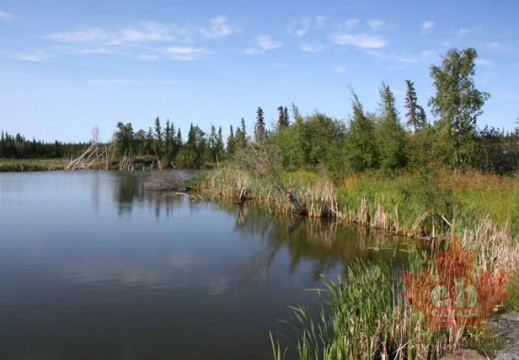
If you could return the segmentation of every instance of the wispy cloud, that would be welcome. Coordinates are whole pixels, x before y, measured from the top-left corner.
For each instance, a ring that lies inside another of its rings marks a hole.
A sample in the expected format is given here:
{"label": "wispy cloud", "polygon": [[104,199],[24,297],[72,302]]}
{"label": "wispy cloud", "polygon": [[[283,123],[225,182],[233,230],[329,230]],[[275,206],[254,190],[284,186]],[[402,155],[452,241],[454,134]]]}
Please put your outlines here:
{"label": "wispy cloud", "polygon": [[262,34],[257,37],[257,42],[260,47],[264,50],[272,50],[281,47],[282,43],[278,41],[272,39],[270,35],[264,34]]}
{"label": "wispy cloud", "polygon": [[497,97],[502,99],[504,100],[508,100],[519,101],[519,92],[503,92],[497,94]]}
{"label": "wispy cloud", "polygon": [[58,48],[66,53],[77,54],[122,54],[144,61],[171,60],[190,61],[199,59],[211,53],[206,47],[193,45],[194,40],[197,36],[209,39],[223,38],[239,31],[239,29],[229,24],[227,16],[221,15],[211,19],[208,26],[197,26],[173,24],[164,24],[152,22],[144,22],[132,27],[116,30],[109,30],[97,27],[68,32],[59,32],[48,35],[46,39],[60,44],[62,48]]}
{"label": "wispy cloud", "polygon": [[340,28],[346,30],[352,30],[358,28],[360,24],[360,20],[355,18],[350,18],[339,23],[338,26]]}
{"label": "wispy cloud", "polygon": [[491,60],[483,58],[478,58],[480,59],[476,59],[475,64],[484,67],[492,67],[494,64]]}
{"label": "wispy cloud", "polygon": [[249,55],[253,55],[265,53],[267,51],[276,49],[282,46],[282,43],[279,41],[273,40],[270,35],[265,34],[261,34],[256,38],[256,42],[259,47],[253,47],[247,48],[241,52],[242,54]]}
{"label": "wispy cloud", "polygon": [[313,30],[319,28],[323,26],[327,20],[327,16],[319,15],[314,17],[304,17],[297,21],[290,23],[287,30],[288,34],[298,38],[304,36]]}
{"label": "wispy cloud", "polygon": [[422,56],[429,59],[436,60],[440,59],[441,57],[440,53],[438,51],[434,50],[423,50],[421,53]]}
{"label": "wispy cloud", "polygon": [[108,46],[114,46],[135,43],[158,42],[163,42],[175,40],[181,35],[185,35],[188,30],[176,27],[170,27],[155,23],[148,22],[142,24],[136,28],[128,28],[117,31],[110,31],[100,28],[91,28],[77,31],[67,32],[61,32],[50,34],[46,38],[53,41],[65,43],[96,43]]}
{"label": "wispy cloud", "polygon": [[103,78],[99,79],[93,79],[89,81],[90,84],[111,85],[133,85],[142,84],[139,82],[131,79],[115,78]]}
{"label": "wispy cloud", "polygon": [[371,30],[375,31],[379,29],[386,24],[385,23],[385,22],[381,20],[375,19],[370,19],[372,20],[368,20],[367,23]]}
{"label": "wispy cloud", "polygon": [[201,28],[200,31],[203,36],[207,38],[223,38],[235,33],[237,33],[242,30],[229,24],[227,17],[223,15],[210,19],[210,26]]}
{"label": "wispy cloud", "polygon": [[334,68],[334,72],[342,74],[343,72],[344,74],[346,70],[345,69],[343,66],[337,66]]}
{"label": "wispy cloud", "polygon": [[0,21],[5,21],[13,19],[14,17],[13,15],[1,10],[0,11]]}
{"label": "wispy cloud", "polygon": [[202,57],[212,53],[203,47],[181,46],[172,46],[159,50],[166,55],[166,57],[172,60],[176,60],[189,61],[200,59]]}
{"label": "wispy cloud", "polygon": [[437,24],[433,21],[431,20],[427,20],[422,23],[422,28],[423,32],[431,32],[435,26]]}
{"label": "wispy cloud", "polygon": [[339,45],[349,45],[361,48],[373,49],[385,47],[388,43],[385,37],[379,35],[363,33],[354,34],[350,33],[341,33],[339,32],[331,34],[329,38],[332,43]]}
{"label": "wispy cloud", "polygon": [[514,48],[511,46],[503,44],[497,41],[490,41],[492,42],[488,43],[488,48],[493,51],[497,52],[506,53],[512,51]]}
{"label": "wispy cloud", "polygon": [[315,53],[319,53],[320,52],[324,49],[324,45],[319,43],[312,44],[308,43],[304,43],[300,44],[300,49],[305,52]]}
{"label": "wispy cloud", "polygon": [[31,62],[41,62],[46,60],[51,57],[50,56],[50,55],[42,51],[36,51],[38,52],[30,53],[22,53],[8,52],[4,52],[0,53],[0,56],[6,58],[14,60],[26,61]]}
{"label": "wispy cloud", "polygon": [[260,52],[260,50],[256,48],[247,48],[243,50],[242,53],[246,55],[252,55],[259,54]]}
{"label": "wispy cloud", "polygon": [[415,64],[421,62],[421,58],[413,55],[397,53],[389,53],[383,52],[379,50],[369,50],[369,54],[373,56],[383,60],[396,62],[400,64],[405,65]]}
{"label": "wispy cloud", "polygon": [[472,33],[476,33],[482,31],[482,28],[480,27],[475,27],[471,28],[461,27],[462,28],[458,29],[457,34],[459,36],[463,36]]}

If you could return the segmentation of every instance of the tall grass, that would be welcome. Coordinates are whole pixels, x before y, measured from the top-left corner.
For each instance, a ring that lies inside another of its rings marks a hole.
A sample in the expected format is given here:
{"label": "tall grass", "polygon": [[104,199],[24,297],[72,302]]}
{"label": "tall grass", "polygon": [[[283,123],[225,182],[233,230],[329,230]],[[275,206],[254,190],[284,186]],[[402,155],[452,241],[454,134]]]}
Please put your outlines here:
{"label": "tall grass", "polygon": [[[360,175],[343,180],[338,184],[334,184],[321,174],[302,172],[284,172],[280,174],[287,187],[291,189],[301,201],[306,203],[310,217],[332,217],[358,223],[368,227],[383,229],[390,232],[411,237],[435,237],[447,232],[452,232],[454,227],[459,230],[473,228],[485,218],[501,229],[506,229],[513,234],[519,232],[519,180],[515,177],[501,177],[476,173],[455,176],[445,173],[408,174],[391,179],[376,175]],[[193,187],[216,196],[237,199],[241,196],[262,203],[266,203],[282,212],[290,212],[290,204],[285,195],[278,192],[268,177],[254,177],[247,172],[233,169],[225,169],[205,173],[193,179]]]}
{"label": "tall grass", "polygon": [[279,340],[271,337],[274,359],[281,359],[295,351],[300,359],[436,359],[459,348],[463,340],[464,328],[429,329],[423,315],[407,305],[400,296],[402,287],[398,277],[389,266],[383,266],[360,262],[355,262],[347,270],[344,278],[333,281],[323,278],[322,283],[325,289],[315,289],[319,294],[317,309],[313,311],[302,307],[293,307],[294,321],[287,323],[298,338],[297,344],[290,349],[281,345]]}

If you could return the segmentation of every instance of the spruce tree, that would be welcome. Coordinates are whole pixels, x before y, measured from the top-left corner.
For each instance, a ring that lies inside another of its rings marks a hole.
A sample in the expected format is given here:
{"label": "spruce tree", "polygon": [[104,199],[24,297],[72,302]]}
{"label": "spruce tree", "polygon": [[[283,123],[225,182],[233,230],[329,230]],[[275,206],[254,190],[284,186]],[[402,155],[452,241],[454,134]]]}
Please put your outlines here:
{"label": "spruce tree", "polygon": [[229,157],[233,157],[235,155],[236,149],[236,140],[234,134],[233,127],[231,124],[230,129],[230,134],[227,140],[227,144],[226,148],[227,154]]}
{"label": "spruce tree", "polygon": [[406,151],[406,133],[399,120],[398,113],[396,109],[394,96],[389,86],[383,83],[379,91],[381,99],[380,108],[380,117],[376,129],[379,153],[380,164],[383,169],[387,171],[392,171],[398,168],[405,167],[407,162]]}
{"label": "spruce tree", "polygon": [[368,118],[364,113],[362,105],[359,100],[357,95],[351,90],[353,99],[352,100],[353,116],[350,121],[345,144],[345,153],[349,168],[356,172],[376,168],[378,165],[378,151],[375,139],[375,129],[373,121]]}
{"label": "spruce tree", "polygon": [[255,134],[255,141],[256,143],[260,143],[264,141],[266,136],[266,131],[264,117],[264,113],[262,108],[258,107],[257,111],[257,115],[254,136]]}
{"label": "spruce tree", "polygon": [[407,119],[406,125],[409,127],[413,126],[415,131],[416,131],[426,125],[426,116],[423,107],[417,104],[417,97],[413,82],[409,80],[406,80],[407,87],[407,91],[405,101],[405,105],[408,110],[406,114]]}

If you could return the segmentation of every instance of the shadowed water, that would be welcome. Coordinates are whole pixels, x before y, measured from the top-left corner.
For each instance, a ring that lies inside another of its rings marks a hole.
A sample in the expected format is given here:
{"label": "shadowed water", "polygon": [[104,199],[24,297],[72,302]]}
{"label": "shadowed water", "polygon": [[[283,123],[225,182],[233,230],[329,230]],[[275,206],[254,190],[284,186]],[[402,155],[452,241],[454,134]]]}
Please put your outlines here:
{"label": "shadowed water", "polygon": [[321,274],[331,277],[341,274],[349,262],[359,258],[392,264],[397,271],[406,261],[409,246],[401,240],[373,236],[358,228],[331,223],[273,215],[253,207],[240,208],[230,203],[191,202],[185,197],[143,192],[141,184],[147,173],[87,172],[75,173],[54,172],[0,174],[0,359],[263,359],[271,357],[268,330],[288,330],[277,319],[290,319],[291,311],[287,306],[310,304],[316,296],[305,289],[318,287]]}

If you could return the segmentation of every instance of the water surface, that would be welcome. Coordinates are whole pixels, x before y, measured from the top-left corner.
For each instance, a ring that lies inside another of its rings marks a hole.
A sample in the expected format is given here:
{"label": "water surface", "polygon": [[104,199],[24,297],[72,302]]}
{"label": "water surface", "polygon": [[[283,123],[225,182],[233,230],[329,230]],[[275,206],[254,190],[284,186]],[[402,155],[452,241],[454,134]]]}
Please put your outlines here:
{"label": "water surface", "polygon": [[191,202],[188,198],[143,192],[141,185],[148,173],[88,172],[49,172],[0,174],[0,359],[263,359],[271,357],[268,330],[288,330],[277,319],[290,319],[291,312],[288,306],[311,304],[315,295],[305,289],[318,287],[321,274],[331,277],[340,275],[349,262],[359,258],[392,264],[397,269],[406,262],[408,245],[398,240],[370,235],[364,230],[332,223],[279,216],[251,207],[240,208],[231,203]]}

